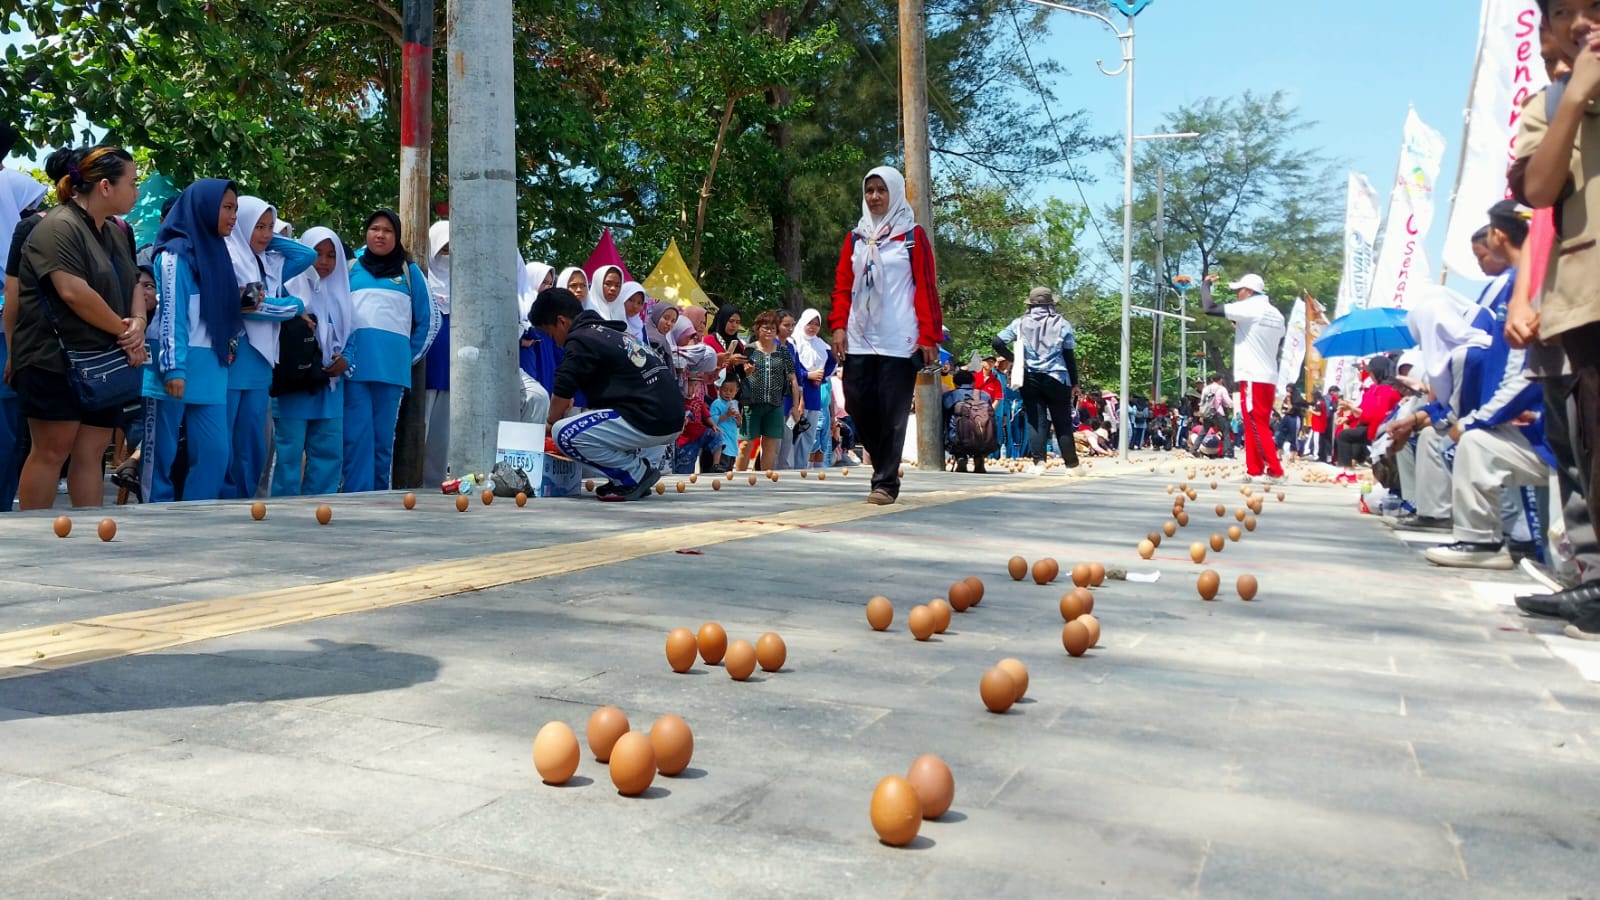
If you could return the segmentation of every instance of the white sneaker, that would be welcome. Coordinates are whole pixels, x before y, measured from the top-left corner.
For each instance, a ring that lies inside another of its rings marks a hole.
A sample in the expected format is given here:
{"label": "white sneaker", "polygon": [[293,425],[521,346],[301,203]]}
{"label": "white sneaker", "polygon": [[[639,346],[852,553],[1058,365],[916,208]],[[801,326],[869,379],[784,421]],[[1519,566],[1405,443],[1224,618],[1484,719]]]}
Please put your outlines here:
{"label": "white sneaker", "polygon": [[1039,463],[1030,463],[1022,470],[1021,474],[1028,475],[1042,475],[1046,470],[1045,466]]}
{"label": "white sneaker", "polygon": [[1476,543],[1459,541],[1454,543],[1430,548],[1425,551],[1425,558],[1433,564],[1445,567],[1509,570],[1515,566],[1503,543]]}
{"label": "white sneaker", "polygon": [[1263,484],[1271,486],[1277,486],[1285,484],[1287,480],[1285,476],[1269,476],[1262,479]]}
{"label": "white sneaker", "polygon": [[1242,482],[1246,484],[1252,483],[1256,480],[1255,477],[1247,473],[1242,478]]}
{"label": "white sneaker", "polygon": [[57,493],[59,495],[65,495],[69,493],[68,482],[64,479],[58,480]]}

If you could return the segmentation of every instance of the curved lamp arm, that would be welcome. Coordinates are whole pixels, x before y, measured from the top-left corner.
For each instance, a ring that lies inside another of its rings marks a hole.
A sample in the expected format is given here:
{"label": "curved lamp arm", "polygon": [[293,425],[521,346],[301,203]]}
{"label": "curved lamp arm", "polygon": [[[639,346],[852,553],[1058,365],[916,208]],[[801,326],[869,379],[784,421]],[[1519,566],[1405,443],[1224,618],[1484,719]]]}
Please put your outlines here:
{"label": "curved lamp arm", "polygon": [[1102,59],[1096,58],[1096,65],[1103,74],[1112,77],[1118,76],[1127,70],[1132,58],[1132,44],[1133,34],[1132,30],[1124,32],[1108,17],[1102,13],[1043,0],[1025,0],[1025,2],[1059,11],[1077,14],[1095,19],[1108,27],[1120,42],[1122,53],[1122,65],[1113,70],[1106,70]]}

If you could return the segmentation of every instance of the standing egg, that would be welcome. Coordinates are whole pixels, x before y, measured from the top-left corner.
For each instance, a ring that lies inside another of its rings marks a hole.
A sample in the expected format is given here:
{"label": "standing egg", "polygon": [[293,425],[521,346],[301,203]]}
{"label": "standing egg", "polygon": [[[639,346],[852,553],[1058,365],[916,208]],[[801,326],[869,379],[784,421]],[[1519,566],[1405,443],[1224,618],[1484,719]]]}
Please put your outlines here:
{"label": "standing egg", "polygon": [[914,761],[907,773],[907,779],[916,791],[920,803],[922,818],[932,820],[940,818],[952,805],[955,786],[952,774],[947,764],[937,756],[925,753]]}
{"label": "standing egg", "polygon": [[1174,518],[1180,527],[1187,527],[1190,520],[1188,513],[1184,510],[1180,509],[1175,511]]}
{"label": "standing egg", "polygon": [[1017,698],[1016,684],[1009,673],[997,665],[985,672],[980,681],[980,696],[987,709],[993,713],[1003,713],[1008,710]]}
{"label": "standing egg", "polygon": [[1079,594],[1080,588],[1075,588],[1074,590],[1063,594],[1060,599],[1058,605],[1060,613],[1065,621],[1069,622],[1084,614],[1086,610]]}
{"label": "standing egg", "polygon": [[720,491],[722,482],[714,478],[711,484],[713,491]]}
{"label": "standing egg", "polygon": [[460,512],[466,512],[470,506],[470,499],[465,495],[457,495],[455,502],[456,509]]}
{"label": "standing egg", "polygon": [[1036,584],[1042,585],[1047,584],[1053,580],[1059,572],[1059,566],[1053,558],[1044,558],[1035,562],[1032,568],[1032,576]]}
{"label": "standing egg", "polygon": [[972,605],[979,605],[985,594],[985,586],[983,582],[975,576],[970,576],[963,581],[973,589],[974,595]]}
{"label": "standing egg", "polygon": [[904,846],[914,840],[919,830],[922,819],[921,801],[915,788],[908,780],[900,776],[890,775],[881,780],[873,792],[869,812],[871,824],[882,842],[891,846]]}
{"label": "standing egg", "polygon": [[1078,618],[1077,622],[1082,625],[1088,630],[1089,636],[1089,647],[1094,647],[1098,645],[1101,630],[1097,619],[1091,614],[1086,614]]}
{"label": "standing egg", "polygon": [[951,621],[953,611],[951,605],[942,599],[934,599],[926,605],[934,617],[934,632],[940,634],[945,633]]}
{"label": "standing egg", "polygon": [[675,488],[677,493],[683,493],[687,490],[687,486],[685,482],[680,480],[681,481],[676,482]]}
{"label": "standing egg", "polygon": [[1029,567],[1028,563],[1023,557],[1017,556],[1012,556],[1007,564],[1007,571],[1014,581],[1020,581],[1027,575]]}
{"label": "standing egg", "polygon": [[407,492],[402,499],[402,504],[405,509],[410,510],[414,509],[416,502],[416,497],[414,493]]}
{"label": "standing egg", "polygon": [[1213,570],[1207,569],[1201,573],[1197,581],[1197,590],[1204,601],[1214,601],[1220,586],[1220,576]]}
{"label": "standing egg", "polygon": [[116,524],[114,520],[110,518],[106,518],[101,520],[98,527],[98,536],[104,542],[109,542],[114,539],[116,532]]}
{"label": "standing egg", "polygon": [[1087,626],[1077,619],[1064,624],[1062,635],[1062,642],[1064,647],[1071,656],[1078,657],[1088,650],[1091,645]]}
{"label": "standing egg", "polygon": [[893,618],[893,605],[886,597],[874,596],[867,605],[866,612],[868,623],[874,630],[884,631],[891,625]]}
{"label": "standing egg", "polygon": [[1175,521],[1170,520],[1163,524],[1162,529],[1163,534],[1167,537],[1173,537],[1175,534],[1178,526]]}
{"label": "standing egg", "polygon": [[1243,521],[1244,526],[1246,531],[1252,532],[1256,529],[1257,521],[1253,515],[1247,515]]}
{"label": "standing egg", "polygon": [[970,586],[964,582],[956,582],[949,587],[947,594],[949,605],[957,611],[964,611],[973,605],[973,592]]}
{"label": "standing egg", "polygon": [[1252,601],[1257,594],[1259,586],[1256,577],[1248,574],[1238,576],[1236,587],[1237,592],[1241,599],[1245,601]]}
{"label": "standing egg", "polygon": [[920,605],[913,608],[908,615],[908,626],[916,641],[927,641],[934,632],[935,621],[932,611],[925,605]]}
{"label": "standing egg", "polygon": [[1104,565],[1099,562],[1093,562],[1089,564],[1090,566],[1090,586],[1098,587],[1104,583],[1106,576],[1106,570]]}
{"label": "standing egg", "polygon": [[482,504],[486,506],[492,504],[495,496],[492,490],[485,489],[481,492],[480,497]]}
{"label": "standing egg", "polygon": [[679,627],[670,632],[666,641],[665,650],[669,665],[674,672],[681,673],[687,672],[693,666],[697,652],[697,642],[694,633],[685,628]]}
{"label": "standing egg", "polygon": [[1228,528],[1228,538],[1232,541],[1236,542],[1240,540],[1242,536],[1242,532],[1239,526],[1235,525]]}
{"label": "standing egg", "polygon": [[728,644],[726,632],[720,625],[714,622],[709,622],[702,625],[697,636],[697,647],[703,661],[709,665],[715,665],[722,661],[727,650]]}
{"label": "standing egg", "polygon": [[736,640],[729,645],[724,660],[724,667],[732,679],[736,681],[745,681],[755,670],[757,663],[757,657],[754,647],[746,640]]}
{"label": "standing egg", "polygon": [[1197,564],[1203,562],[1206,556],[1206,545],[1199,542],[1195,542],[1190,545],[1190,551],[1191,560]]}
{"label": "standing egg", "polygon": [[1215,506],[1215,512],[1218,517],[1221,517],[1225,515],[1227,510],[1225,505],[1220,503]]}
{"label": "standing egg", "polygon": [[577,770],[580,760],[580,747],[575,734],[564,722],[552,721],[543,726],[536,736],[533,747],[533,756],[535,767],[546,784],[559,785],[568,781]]}
{"label": "standing egg", "polygon": [[1209,543],[1212,550],[1216,552],[1221,552],[1225,545],[1225,541],[1223,535],[1218,533],[1213,533],[1209,539]]}
{"label": "standing egg", "polygon": [[610,776],[619,793],[626,796],[635,796],[647,790],[655,777],[657,767],[654,751],[648,737],[642,733],[630,731],[619,737],[612,750],[609,761]]}
{"label": "standing egg", "polygon": [[607,762],[610,757],[613,747],[620,737],[629,732],[629,725],[626,715],[615,706],[604,706],[597,709],[591,716],[587,724],[586,737],[591,751],[598,762]]}
{"label": "standing egg", "polygon": [[265,518],[267,510],[266,506],[263,502],[257,501],[252,504],[251,509],[251,514],[254,520],[260,521]]}
{"label": "standing egg", "polygon": [[1139,542],[1137,549],[1140,557],[1147,560],[1152,558],[1155,551],[1155,546],[1148,538]]}
{"label": "standing egg", "polygon": [[760,636],[755,646],[756,657],[759,665],[764,671],[775,672],[781,670],[786,660],[786,644],[777,633],[767,632]]}
{"label": "standing egg", "polygon": [[676,776],[688,766],[693,752],[693,735],[687,723],[680,716],[668,714],[659,718],[652,724],[648,736],[654,754],[657,771],[664,776]]}
{"label": "standing egg", "polygon": [[1014,658],[1007,658],[997,662],[996,667],[1002,669],[1012,678],[1015,688],[1015,699],[1019,700],[1025,695],[1029,682],[1029,676],[1027,668],[1021,661]]}
{"label": "standing egg", "polygon": [[53,530],[58,538],[64,538],[69,535],[72,527],[72,523],[71,518],[65,515],[61,515],[56,518],[53,523]]}
{"label": "standing egg", "polygon": [[753,474],[748,476],[748,484],[753,487],[757,482],[757,477]]}
{"label": "standing egg", "polygon": [[320,525],[328,525],[332,517],[332,511],[330,506],[324,504],[318,506],[315,512],[315,518]]}
{"label": "standing egg", "polygon": [[514,498],[516,506],[520,508],[525,506],[528,500],[527,493],[519,491]]}
{"label": "standing egg", "polygon": [[1090,584],[1092,577],[1092,571],[1090,566],[1086,563],[1079,563],[1074,565],[1071,571],[1071,581],[1078,587],[1086,587]]}

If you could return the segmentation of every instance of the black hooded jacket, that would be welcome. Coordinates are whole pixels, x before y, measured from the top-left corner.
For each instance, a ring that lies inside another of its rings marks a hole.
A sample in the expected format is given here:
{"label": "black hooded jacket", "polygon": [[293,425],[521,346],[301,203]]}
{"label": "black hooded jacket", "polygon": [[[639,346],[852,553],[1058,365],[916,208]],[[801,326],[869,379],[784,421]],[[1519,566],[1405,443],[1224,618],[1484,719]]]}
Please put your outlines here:
{"label": "black hooded jacket", "polygon": [[554,376],[554,396],[571,398],[581,391],[591,409],[614,409],[622,419],[648,436],[676,435],[684,425],[684,402],[672,369],[652,348],[627,333],[625,323],[607,320],[593,310],[586,310],[571,324],[563,350],[564,354]]}

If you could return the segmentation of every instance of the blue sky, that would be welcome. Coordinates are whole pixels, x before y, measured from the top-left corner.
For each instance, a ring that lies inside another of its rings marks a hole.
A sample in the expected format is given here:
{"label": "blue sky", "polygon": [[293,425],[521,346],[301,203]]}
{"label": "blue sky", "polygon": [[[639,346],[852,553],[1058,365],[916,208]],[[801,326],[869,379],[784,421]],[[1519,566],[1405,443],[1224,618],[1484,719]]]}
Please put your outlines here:
{"label": "blue sky", "polygon": [[[1155,0],[1137,19],[1135,133],[1158,132],[1163,114],[1203,98],[1283,90],[1315,126],[1305,130],[1301,143],[1369,177],[1386,206],[1395,171],[1408,104],[1414,104],[1422,120],[1443,134],[1447,143],[1429,249],[1436,273],[1461,144],[1463,119],[1476,50],[1479,4],[1468,0],[1344,0],[1336,3],[1287,0]],[[1099,56],[1110,62],[1120,57],[1116,40],[1103,25],[1084,17],[1055,12],[1045,51],[1069,71],[1054,82],[1058,110],[1086,109],[1096,133],[1122,135],[1125,81],[1101,76],[1093,62]],[[1097,180],[1085,190],[1094,208],[1121,204],[1121,150],[1082,165]],[[1040,194],[1078,203],[1078,194],[1069,181],[1042,186]]]}

